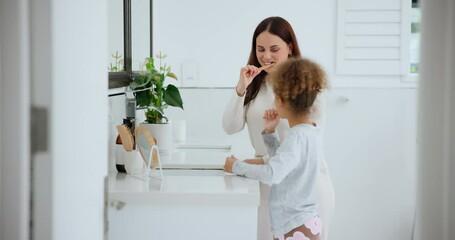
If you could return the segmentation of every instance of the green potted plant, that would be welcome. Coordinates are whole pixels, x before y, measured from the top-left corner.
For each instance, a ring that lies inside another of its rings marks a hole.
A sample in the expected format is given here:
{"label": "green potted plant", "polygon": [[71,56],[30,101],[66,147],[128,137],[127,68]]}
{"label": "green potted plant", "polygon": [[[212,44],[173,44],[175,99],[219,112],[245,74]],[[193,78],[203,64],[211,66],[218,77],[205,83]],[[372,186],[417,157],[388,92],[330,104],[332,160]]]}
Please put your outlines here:
{"label": "green potted plant", "polygon": [[164,85],[164,83],[167,78],[171,78],[177,80],[177,76],[171,71],[171,67],[166,65],[164,61],[167,55],[159,53],[156,57],[159,61],[159,65],[155,66],[155,58],[147,58],[145,61],[145,70],[135,77],[129,86],[133,92],[136,100],[136,105],[138,109],[143,109],[145,114],[145,120],[143,124],[147,124],[150,131],[156,139],[161,152],[161,150],[170,150],[172,143],[172,128],[169,119],[165,116],[164,111],[169,106],[183,109],[183,102],[179,90],[175,85],[171,84]]}
{"label": "green potted plant", "polygon": [[130,84],[129,87],[133,90],[136,100],[137,107],[145,110],[146,123],[152,123],[156,124],[168,122],[168,118],[164,115],[164,109],[170,106],[183,109],[183,102],[179,90],[175,85],[169,84],[165,87],[164,82],[167,77],[177,80],[177,76],[171,71],[171,67],[166,65],[164,62],[166,55],[160,53],[156,56],[159,60],[159,65],[156,69],[154,58],[147,58],[145,62],[145,70],[140,75],[136,76]]}

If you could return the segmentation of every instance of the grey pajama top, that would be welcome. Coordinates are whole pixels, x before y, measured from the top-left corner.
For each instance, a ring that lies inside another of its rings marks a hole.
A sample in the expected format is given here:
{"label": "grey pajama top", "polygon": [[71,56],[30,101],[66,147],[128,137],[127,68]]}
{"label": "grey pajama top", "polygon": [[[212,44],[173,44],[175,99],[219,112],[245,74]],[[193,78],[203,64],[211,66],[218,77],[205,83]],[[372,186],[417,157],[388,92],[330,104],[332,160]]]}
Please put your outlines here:
{"label": "grey pajama top", "polygon": [[286,134],[284,139],[281,144],[277,133],[266,134],[262,134],[266,149],[270,159],[266,164],[262,165],[249,164],[242,161],[236,161],[233,166],[233,173],[255,179],[272,186],[269,204],[273,236],[280,236],[287,233],[293,229],[304,224],[318,214],[317,207],[317,182],[321,161],[322,163],[322,148],[320,138],[320,129],[314,126],[306,124],[300,124],[290,129]]}

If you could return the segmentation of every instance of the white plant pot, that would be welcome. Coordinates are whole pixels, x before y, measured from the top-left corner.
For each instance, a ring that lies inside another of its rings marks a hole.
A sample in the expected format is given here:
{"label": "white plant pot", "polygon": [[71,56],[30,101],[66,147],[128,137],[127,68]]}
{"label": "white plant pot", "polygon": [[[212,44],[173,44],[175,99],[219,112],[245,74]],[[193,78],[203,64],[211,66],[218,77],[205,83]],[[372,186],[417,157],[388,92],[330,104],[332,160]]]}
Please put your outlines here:
{"label": "white plant pot", "polygon": [[160,154],[165,155],[169,155],[173,148],[173,140],[172,125],[171,121],[168,121],[168,123],[158,124],[141,123],[140,125],[142,125],[146,126],[156,140],[159,150]]}

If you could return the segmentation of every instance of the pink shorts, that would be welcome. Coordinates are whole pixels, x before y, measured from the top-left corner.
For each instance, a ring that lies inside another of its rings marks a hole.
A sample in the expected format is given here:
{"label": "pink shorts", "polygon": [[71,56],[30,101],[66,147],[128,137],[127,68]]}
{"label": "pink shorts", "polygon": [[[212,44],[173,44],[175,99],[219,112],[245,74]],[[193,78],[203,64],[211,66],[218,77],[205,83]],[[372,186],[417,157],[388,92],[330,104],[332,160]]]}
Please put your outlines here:
{"label": "pink shorts", "polygon": [[[312,218],[303,225],[296,228],[290,231],[291,232],[274,239],[283,240],[319,240],[322,230],[322,225],[319,216],[315,216]],[[285,238],[285,235],[287,235],[287,238]]]}

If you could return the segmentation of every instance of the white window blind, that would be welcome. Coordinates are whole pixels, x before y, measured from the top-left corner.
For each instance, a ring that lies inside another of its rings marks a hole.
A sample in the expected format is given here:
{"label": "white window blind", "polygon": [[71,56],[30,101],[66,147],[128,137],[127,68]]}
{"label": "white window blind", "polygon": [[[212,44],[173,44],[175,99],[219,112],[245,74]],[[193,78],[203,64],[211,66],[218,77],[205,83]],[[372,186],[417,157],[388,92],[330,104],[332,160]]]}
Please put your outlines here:
{"label": "white window blind", "polygon": [[411,0],[338,0],[337,13],[337,65],[336,63],[337,74],[344,75],[405,75],[409,73],[409,50],[410,28],[410,18]]}

